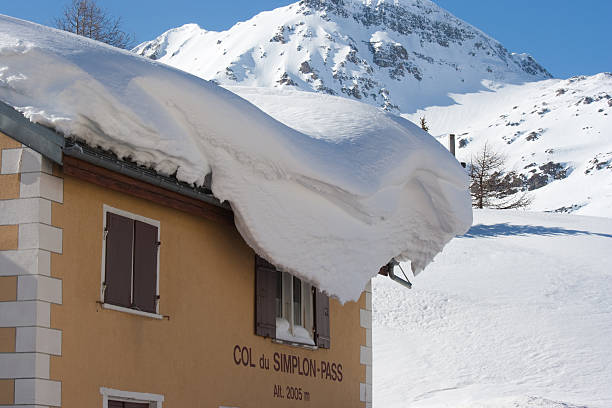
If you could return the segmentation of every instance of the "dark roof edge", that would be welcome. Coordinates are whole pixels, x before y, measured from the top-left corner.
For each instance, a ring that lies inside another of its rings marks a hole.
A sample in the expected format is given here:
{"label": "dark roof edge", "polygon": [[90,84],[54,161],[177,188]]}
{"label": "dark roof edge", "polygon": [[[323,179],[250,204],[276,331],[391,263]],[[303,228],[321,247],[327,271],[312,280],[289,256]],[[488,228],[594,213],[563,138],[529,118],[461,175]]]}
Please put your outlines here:
{"label": "dark roof edge", "polygon": [[164,176],[149,168],[143,167],[133,162],[120,159],[111,152],[89,146],[83,143],[68,139],[48,128],[30,121],[12,107],[0,101],[0,130],[12,138],[36,151],[59,165],[63,164],[62,155],[71,156],[92,164],[165,189],[223,208],[232,210],[228,202],[221,202],[215,197],[210,189],[210,175],[206,176],[205,187],[196,187],[178,180],[173,176]]}
{"label": "dark roof edge", "polygon": [[70,156],[117,173],[163,188],[219,207],[231,210],[229,203],[225,202],[220,202],[213,194],[208,185],[210,185],[210,176],[206,177],[207,184],[202,187],[196,187],[187,183],[180,181],[173,176],[165,176],[161,175],[154,170],[137,164],[137,163],[120,159],[111,152],[89,146],[83,143],[66,138],[66,145],[63,151],[64,155]]}
{"label": "dark roof edge", "polygon": [[62,152],[65,145],[65,140],[63,136],[44,126],[33,123],[12,107],[0,101],[0,130],[10,137],[38,152],[52,161],[58,164],[62,165]]}

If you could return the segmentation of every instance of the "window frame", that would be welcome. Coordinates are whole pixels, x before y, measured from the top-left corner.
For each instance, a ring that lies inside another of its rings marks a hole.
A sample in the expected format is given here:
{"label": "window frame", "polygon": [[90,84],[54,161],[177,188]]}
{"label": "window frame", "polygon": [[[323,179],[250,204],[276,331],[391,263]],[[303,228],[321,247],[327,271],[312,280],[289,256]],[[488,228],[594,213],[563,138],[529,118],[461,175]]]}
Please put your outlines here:
{"label": "window frame", "polygon": [[[281,316],[276,315],[276,319],[280,318],[286,320],[289,324],[290,333],[296,340],[291,340],[279,338],[277,333],[276,340],[280,342],[295,343],[306,346],[312,347],[316,347],[314,320],[315,313],[314,306],[314,287],[310,284],[297,277],[286,272],[282,272],[277,270],[277,274],[281,274]],[[302,324],[295,325],[294,281],[296,278],[300,283],[301,298],[300,305],[300,312]],[[295,335],[295,326],[299,326],[306,330],[309,334],[312,344],[297,341],[300,338]],[[305,299],[309,299],[307,306]],[[277,331],[278,329],[278,321],[277,323]]]}
{"label": "window frame", "polygon": [[102,396],[102,408],[108,408],[108,401],[111,400],[125,402],[148,404],[150,408],[161,408],[165,399],[164,395],[156,394],[125,391],[104,387],[100,387],[100,393]]}
{"label": "window frame", "polygon": [[[104,309],[113,310],[161,320],[164,316],[159,313],[159,301],[156,302],[156,309],[155,313],[148,312],[109,303],[105,303],[104,284],[106,277],[106,241],[107,213],[111,213],[154,226],[157,228],[157,241],[160,242],[161,230],[160,221],[149,218],[110,206],[111,205],[103,204],[103,212],[102,217],[103,221],[102,228],[102,246],[101,267],[100,298],[99,302]],[[158,244],[157,251],[156,274],[156,296],[160,297],[160,247]],[[131,284],[131,295],[133,298],[133,289],[134,273],[132,269]]]}
{"label": "window frame", "polygon": [[[254,302],[254,331],[255,335],[270,339],[276,343],[315,350],[320,348],[325,349],[331,349],[330,304],[329,296],[314,286],[312,292],[312,333],[314,337],[310,339],[314,341],[314,346],[310,342],[306,343],[288,333],[291,339],[280,339],[278,323],[282,323],[277,319],[278,313],[278,297],[279,279],[278,268],[255,253],[254,260],[254,287],[255,291]],[[288,320],[283,319],[288,327]]]}

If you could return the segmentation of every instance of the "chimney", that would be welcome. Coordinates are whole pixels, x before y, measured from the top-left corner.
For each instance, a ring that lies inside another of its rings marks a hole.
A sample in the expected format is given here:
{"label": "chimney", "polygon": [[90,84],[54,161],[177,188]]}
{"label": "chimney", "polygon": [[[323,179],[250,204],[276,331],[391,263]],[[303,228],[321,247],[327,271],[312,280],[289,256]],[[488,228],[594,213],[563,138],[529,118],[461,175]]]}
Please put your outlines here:
{"label": "chimney", "polygon": [[455,156],[455,134],[449,134],[449,149],[452,155]]}

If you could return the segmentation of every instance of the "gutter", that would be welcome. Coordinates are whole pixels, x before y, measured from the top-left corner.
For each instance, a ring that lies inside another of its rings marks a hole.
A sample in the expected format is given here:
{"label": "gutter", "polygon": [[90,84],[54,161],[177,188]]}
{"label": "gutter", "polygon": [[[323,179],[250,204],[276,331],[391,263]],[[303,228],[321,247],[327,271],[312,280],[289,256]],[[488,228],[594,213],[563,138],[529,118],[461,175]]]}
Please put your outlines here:
{"label": "gutter", "polygon": [[213,194],[210,188],[212,177],[211,173],[206,176],[204,186],[198,187],[182,182],[171,176],[164,176],[149,168],[141,166],[131,161],[121,160],[111,152],[89,146],[83,143],[69,139],[49,128],[32,122],[21,113],[8,104],[0,101],[0,131],[17,141],[27,146],[60,166],[63,165],[63,155],[74,157],[89,163],[159,187],[174,192],[214,205],[218,207],[231,210],[229,202],[220,202]]}
{"label": "gutter", "polygon": [[214,205],[218,207],[231,210],[231,208],[228,202],[220,202],[213,194],[209,187],[211,182],[211,174],[207,175],[205,179],[205,185],[201,187],[196,187],[178,180],[172,176],[164,176],[149,168],[141,166],[134,162],[122,160],[111,152],[89,146],[83,143],[69,139],[65,140],[66,145],[63,150],[64,155],[76,158],[92,164],[106,169],[147,183],[171,191]]}

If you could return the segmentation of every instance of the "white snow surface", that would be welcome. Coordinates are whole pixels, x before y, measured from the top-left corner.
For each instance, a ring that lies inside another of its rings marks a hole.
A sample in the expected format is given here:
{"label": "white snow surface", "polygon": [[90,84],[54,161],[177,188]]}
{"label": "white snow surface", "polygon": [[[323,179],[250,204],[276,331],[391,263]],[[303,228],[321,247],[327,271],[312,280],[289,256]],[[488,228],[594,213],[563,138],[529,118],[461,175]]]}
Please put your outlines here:
{"label": "white snow surface", "polygon": [[525,54],[513,54],[496,40],[429,1],[345,0],[341,1],[301,0],[292,4],[259,13],[246,21],[237,23],[228,30],[217,32],[190,23],[174,28],[135,48],[135,52],[223,85],[294,88],[314,92],[329,93],[354,99],[397,112],[410,113],[427,106],[453,103],[447,93],[466,93],[485,89],[480,82],[487,80],[515,83],[550,78],[550,74],[531,57]]}
{"label": "white snow surface", "polygon": [[452,237],[465,231],[471,223],[472,216],[465,174],[455,159],[431,137],[409,121],[364,104],[334,97],[294,92],[276,94],[251,89],[242,93],[286,124],[281,123],[238,96],[214,84],[148,59],[64,32],[8,17],[0,17],[0,99],[23,113],[30,120],[130,159],[164,174],[176,174],[177,179],[201,186],[207,174],[212,173],[212,192],[221,200],[229,201],[234,211],[236,226],[248,244],[273,264],[310,282],[342,301],[358,298],[367,281],[392,257],[411,261],[415,273],[424,268]]}
{"label": "white snow surface", "polygon": [[471,156],[477,153],[485,143],[507,157],[506,167],[516,172],[526,183],[534,200],[529,210],[542,211],[569,212],[584,215],[612,217],[612,73],[601,73],[591,76],[577,76],[565,80],[553,79],[517,85],[490,82],[484,82],[488,89],[482,92],[449,95],[456,102],[448,106],[432,106],[405,117],[410,120],[426,117],[432,135],[436,135],[442,144],[447,145],[448,133],[457,134],[457,159],[469,163]]}
{"label": "white snow surface", "polygon": [[299,325],[295,325],[293,328],[293,334],[290,329],[290,322],[286,319],[276,317],[276,338],[280,340],[284,340],[286,341],[312,345],[314,346],[315,344],[310,334],[307,329]]}
{"label": "white snow surface", "polygon": [[465,236],[454,239],[417,280],[411,291],[383,277],[373,279],[373,368],[374,406],[389,408],[612,408],[612,268],[612,219],[573,215],[506,211],[474,210],[474,225]]}

